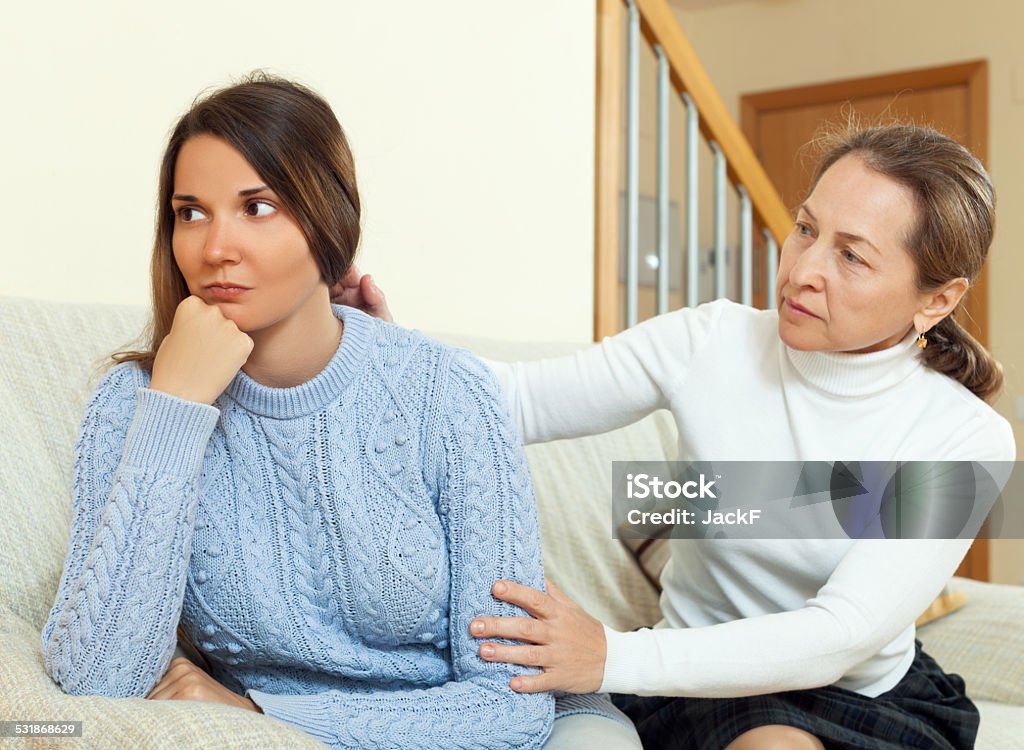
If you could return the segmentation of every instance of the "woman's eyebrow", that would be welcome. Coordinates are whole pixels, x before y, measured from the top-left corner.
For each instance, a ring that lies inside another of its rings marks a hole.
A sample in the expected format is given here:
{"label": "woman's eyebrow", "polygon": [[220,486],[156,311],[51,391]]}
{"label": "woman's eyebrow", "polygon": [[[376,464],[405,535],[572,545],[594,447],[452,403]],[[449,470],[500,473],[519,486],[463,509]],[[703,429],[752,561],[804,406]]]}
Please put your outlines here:
{"label": "woman's eyebrow", "polygon": [[[877,246],[865,237],[852,233],[839,231],[835,234],[853,243],[861,243],[869,247],[880,255],[881,253]],[[813,221],[818,221],[806,203],[798,207],[798,214],[801,210],[808,215]]]}
{"label": "woman's eyebrow", "polygon": [[836,232],[837,235],[846,239],[855,244],[861,244],[865,245],[871,249],[877,254],[881,255],[881,252],[876,245],[866,238],[861,236],[845,232]]}
{"label": "woman's eyebrow", "polygon": [[[239,191],[238,194],[241,197],[246,197],[270,190],[266,185],[261,185],[256,187],[244,189]],[[197,202],[198,198],[194,195],[188,194],[173,194],[172,200],[191,202]]]}

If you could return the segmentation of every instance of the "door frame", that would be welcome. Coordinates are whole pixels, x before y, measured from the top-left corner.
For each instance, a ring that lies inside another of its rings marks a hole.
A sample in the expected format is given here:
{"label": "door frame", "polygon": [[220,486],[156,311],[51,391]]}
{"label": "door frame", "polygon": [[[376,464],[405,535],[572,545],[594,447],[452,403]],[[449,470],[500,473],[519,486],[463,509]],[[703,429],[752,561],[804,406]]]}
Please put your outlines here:
{"label": "door frame", "polygon": [[[967,124],[966,145],[988,169],[989,98],[988,61],[983,59],[948,65],[911,70],[876,76],[863,77],[742,95],[740,101],[741,129],[760,159],[759,123],[762,116],[773,111],[808,106],[833,104],[856,98],[895,95],[902,91],[958,85],[965,85],[967,93]],[[982,344],[987,346],[989,327],[988,302],[988,271],[987,266],[975,281],[964,305],[970,319],[964,324]],[[956,574],[984,581],[990,580],[990,551],[988,538],[977,538]]]}

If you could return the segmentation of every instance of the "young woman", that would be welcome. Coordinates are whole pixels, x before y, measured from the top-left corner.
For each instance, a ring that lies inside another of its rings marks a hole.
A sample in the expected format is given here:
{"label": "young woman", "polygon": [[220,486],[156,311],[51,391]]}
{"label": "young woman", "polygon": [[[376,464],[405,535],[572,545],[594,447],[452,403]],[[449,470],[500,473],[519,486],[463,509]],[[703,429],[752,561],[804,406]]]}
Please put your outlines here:
{"label": "young woman", "polygon": [[[528,670],[480,660],[469,633],[469,620],[496,607],[489,588],[497,577],[543,587],[538,530],[528,466],[492,375],[474,357],[330,301],[328,291],[350,267],[358,243],[360,206],[351,153],[336,118],[322,98],[293,82],[257,76],[201,99],[177,122],[162,160],[152,265],[153,325],[149,349],[118,354],[87,407],[75,453],[71,541],[57,597],[43,632],[42,647],[50,676],[69,693],[217,702],[261,712],[295,725],[333,747],[540,747],[550,731],[554,701],[549,695],[519,695],[508,689],[509,679]],[[172,660],[179,622],[211,666],[209,675],[185,659]],[[576,702],[572,711],[597,711],[596,703]]]}
{"label": "young woman", "polygon": [[[982,267],[994,232],[994,196],[987,172],[967,150],[932,129],[893,125],[846,133],[828,147],[782,252],[776,285],[778,309],[764,312],[723,300],[658,316],[573,357],[495,368],[526,442],[536,442],[600,432],[629,423],[658,408],[669,408],[676,419],[681,460],[1012,461],[1016,451],[1010,426],[987,403],[1002,385],[999,365],[951,316]],[[606,691],[652,697],[618,697],[617,702],[634,720],[647,747],[667,748],[971,748],[979,719],[958,675],[946,675],[915,641],[914,621],[948,580],[969,548],[970,540],[672,540],[672,558],[662,576],[664,621],[655,628],[620,634],[607,628],[571,603],[512,582],[496,582],[495,596],[524,607],[536,618],[480,617],[470,625],[484,659],[544,668],[544,674],[516,676],[514,690]],[[345,290],[383,306],[375,286]],[[530,641],[528,646],[495,642],[495,637]]]}

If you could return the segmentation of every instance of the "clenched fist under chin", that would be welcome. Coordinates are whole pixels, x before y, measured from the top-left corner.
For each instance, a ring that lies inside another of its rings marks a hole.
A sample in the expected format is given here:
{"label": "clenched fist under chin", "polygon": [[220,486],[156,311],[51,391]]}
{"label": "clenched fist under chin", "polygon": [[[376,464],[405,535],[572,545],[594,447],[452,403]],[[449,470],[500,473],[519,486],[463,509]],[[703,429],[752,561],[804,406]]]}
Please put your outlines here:
{"label": "clenched fist under chin", "polygon": [[154,363],[150,388],[187,400],[211,405],[225,389],[247,360],[254,346],[253,340],[222,314],[219,306],[207,304],[195,295],[186,298],[177,307],[170,331],[160,344]]}

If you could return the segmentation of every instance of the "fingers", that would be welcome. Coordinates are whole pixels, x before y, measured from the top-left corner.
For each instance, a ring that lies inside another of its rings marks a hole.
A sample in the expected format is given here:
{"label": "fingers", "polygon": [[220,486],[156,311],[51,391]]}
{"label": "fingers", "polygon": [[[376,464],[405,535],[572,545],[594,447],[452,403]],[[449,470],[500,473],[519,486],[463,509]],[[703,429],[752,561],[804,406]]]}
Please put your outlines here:
{"label": "fingers", "polygon": [[393,322],[393,317],[389,308],[383,292],[376,284],[371,275],[368,274],[363,276],[360,280],[359,288],[368,313],[387,322]]}
{"label": "fingers", "polygon": [[535,675],[523,675],[513,678],[510,682],[510,686],[515,692],[524,693],[531,693],[546,692],[557,689],[557,685],[553,682],[548,673],[542,673]]}
{"label": "fingers", "polygon": [[152,700],[164,700],[169,699],[177,693],[176,683],[196,667],[188,660],[182,657],[174,657],[171,662],[167,671],[154,688],[145,697]]}
{"label": "fingers", "polygon": [[367,306],[374,307],[378,307],[384,304],[384,294],[374,282],[371,274],[366,274],[360,280],[360,289]]}
{"label": "fingers", "polygon": [[339,285],[331,288],[330,297],[330,301],[334,304],[338,304],[359,309],[362,309],[364,305],[362,296],[359,286],[344,288]]}
{"label": "fingers", "polygon": [[481,658],[487,661],[493,661],[540,668],[546,666],[548,649],[543,646],[533,645],[523,645],[519,646],[495,643],[483,643],[479,650]]}
{"label": "fingers", "polygon": [[360,272],[357,266],[353,265],[339,281],[329,289],[329,295],[330,301],[335,304],[341,304],[359,309],[386,322],[393,322],[393,318],[382,290],[378,287],[370,274],[364,274]]}
{"label": "fingers", "polygon": [[358,282],[353,285],[347,285],[343,279],[329,289],[329,298],[331,303],[345,305],[350,307],[361,308],[363,305],[362,293]]}
{"label": "fingers", "polygon": [[603,625],[577,605],[551,582],[547,581],[550,594],[510,581],[498,580],[491,589],[495,597],[520,607],[534,617],[476,617],[470,624],[470,634],[476,638],[498,638],[511,640],[516,643],[482,642],[478,653],[484,661],[506,663],[541,669],[544,674],[515,676],[509,683],[513,691],[527,693],[557,689],[576,693],[593,692],[600,687],[603,677],[607,651]]}
{"label": "fingers", "polygon": [[353,263],[338,283],[343,287],[354,287],[359,285],[361,274],[356,264]]}
{"label": "fingers", "polygon": [[362,302],[360,288],[362,274],[354,263],[336,284],[329,289],[329,298],[332,303],[346,305],[354,307],[360,307]]}
{"label": "fingers", "polygon": [[346,292],[346,288],[343,281],[340,281],[329,289],[329,298],[332,303],[339,304],[343,304],[342,299]]}
{"label": "fingers", "polygon": [[520,607],[535,617],[543,619],[555,614],[556,604],[552,598],[543,592],[520,584],[508,581],[497,581],[492,588],[493,595],[497,598]]}
{"label": "fingers", "polygon": [[470,626],[470,631],[473,636],[479,638],[507,638],[512,640],[527,641],[533,643],[544,643],[548,641],[549,628],[545,623],[531,618],[521,617],[493,617],[489,618],[481,617],[473,620]]}
{"label": "fingers", "polygon": [[176,680],[170,682],[162,681],[146,696],[146,699],[153,700],[171,700],[176,693],[175,683],[178,681]]}

